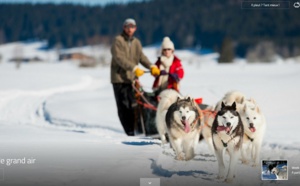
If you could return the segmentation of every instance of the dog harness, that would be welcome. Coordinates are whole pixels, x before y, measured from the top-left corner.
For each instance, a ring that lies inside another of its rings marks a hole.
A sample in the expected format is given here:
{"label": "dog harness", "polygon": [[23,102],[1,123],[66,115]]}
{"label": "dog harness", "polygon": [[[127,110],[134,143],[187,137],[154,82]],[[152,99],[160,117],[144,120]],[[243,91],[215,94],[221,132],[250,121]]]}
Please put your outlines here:
{"label": "dog harness", "polygon": [[252,138],[246,134],[245,134],[250,141],[253,142],[254,140],[254,138]]}
{"label": "dog harness", "polygon": [[226,148],[227,147],[229,142],[232,140],[234,140],[235,137],[232,137],[229,135],[231,138],[231,139],[227,141],[227,143],[224,142],[219,135],[218,135],[221,140],[222,143],[224,148]]}

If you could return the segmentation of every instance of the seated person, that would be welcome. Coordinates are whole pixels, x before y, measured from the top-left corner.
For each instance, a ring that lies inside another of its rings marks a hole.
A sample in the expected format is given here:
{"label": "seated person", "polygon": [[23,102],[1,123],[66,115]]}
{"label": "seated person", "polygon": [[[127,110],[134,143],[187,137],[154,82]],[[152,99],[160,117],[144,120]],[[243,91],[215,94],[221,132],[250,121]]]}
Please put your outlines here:
{"label": "seated person", "polygon": [[177,58],[174,54],[174,45],[172,41],[171,41],[169,37],[164,37],[161,48],[161,56],[160,56],[155,64],[160,70],[160,75],[156,76],[153,86],[153,90],[157,96],[161,91],[162,91],[166,89],[173,89],[179,92],[179,83],[181,79],[182,79],[184,75],[184,71],[179,58]]}

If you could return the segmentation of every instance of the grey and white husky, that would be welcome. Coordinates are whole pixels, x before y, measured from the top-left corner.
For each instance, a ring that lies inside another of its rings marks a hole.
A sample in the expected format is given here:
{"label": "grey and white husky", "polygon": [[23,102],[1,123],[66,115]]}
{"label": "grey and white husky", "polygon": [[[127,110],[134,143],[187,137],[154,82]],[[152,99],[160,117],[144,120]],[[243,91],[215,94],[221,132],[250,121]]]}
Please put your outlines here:
{"label": "grey and white husky", "polygon": [[194,158],[195,154],[194,155],[195,148],[199,140],[201,120],[200,116],[199,111],[193,99],[189,97],[183,98],[178,97],[177,101],[170,106],[166,114],[166,123],[169,140],[176,154],[176,160],[189,160]]}
{"label": "grey and white husky", "polygon": [[240,116],[236,109],[236,104],[235,102],[230,106],[225,105],[222,101],[221,110],[218,112],[212,125],[212,130],[211,128],[213,144],[216,156],[218,161],[218,165],[219,169],[218,178],[221,179],[225,177],[224,153],[222,151],[227,150],[230,157],[229,166],[228,172],[225,181],[228,182],[232,182],[235,175],[235,167],[239,159],[243,141],[244,129],[242,121]]}
{"label": "grey and white husky", "polygon": [[166,119],[165,119],[168,109],[173,103],[177,101],[178,97],[181,98],[183,98],[178,92],[172,89],[167,89],[163,91],[159,94],[159,96],[160,100],[157,107],[155,122],[156,120],[156,127],[158,131],[162,144],[162,145],[167,143],[166,136],[167,132]]}

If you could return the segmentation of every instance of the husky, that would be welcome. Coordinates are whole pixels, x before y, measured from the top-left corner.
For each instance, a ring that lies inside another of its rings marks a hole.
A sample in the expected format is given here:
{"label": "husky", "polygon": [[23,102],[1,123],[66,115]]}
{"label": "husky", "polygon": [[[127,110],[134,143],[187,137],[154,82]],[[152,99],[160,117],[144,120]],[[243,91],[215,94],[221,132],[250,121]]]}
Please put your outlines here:
{"label": "husky", "polygon": [[204,110],[203,109],[204,121],[203,129],[201,134],[204,138],[208,144],[208,145],[212,152],[214,152],[214,150],[212,142],[211,127],[217,112],[221,110],[221,106],[223,102],[226,105],[230,105],[234,102],[235,102],[237,107],[237,111],[241,110],[243,104],[245,100],[245,97],[241,92],[237,91],[230,91],[225,94],[223,98],[214,105],[212,106],[210,106]]}
{"label": "husky", "polygon": [[217,114],[212,125],[212,129],[211,129],[213,144],[215,152],[218,162],[219,171],[218,175],[218,179],[224,178],[225,174],[225,169],[223,151],[226,149],[230,157],[229,167],[227,175],[225,181],[228,182],[232,182],[235,175],[235,167],[240,155],[240,152],[242,147],[244,131],[243,123],[239,114],[236,110],[236,104],[234,101],[231,106],[227,106],[222,101],[221,106],[221,110]]}
{"label": "husky", "polygon": [[195,154],[194,155],[195,148],[198,143],[201,129],[200,127],[201,123],[201,119],[198,107],[196,105],[194,99],[188,97],[182,98],[178,97],[177,101],[170,106],[166,114],[166,122],[168,135],[171,145],[174,150],[176,155],[175,159],[180,160],[189,160],[194,158]]}
{"label": "husky", "polygon": [[[260,154],[262,142],[266,127],[266,123],[265,118],[261,111],[261,109],[257,106],[256,102],[252,99],[253,100],[248,100],[248,103],[244,104],[243,108],[240,112],[240,115],[242,119],[244,127],[244,147],[245,147],[242,152],[242,162],[246,164],[250,163],[249,162],[247,157],[246,154],[250,154],[251,156],[251,161],[253,161],[252,167],[253,166],[257,166],[260,164],[259,160],[260,160],[259,156]],[[252,104],[247,104],[250,103]]]}
{"label": "husky", "polygon": [[225,94],[223,98],[214,105],[209,106],[209,107],[204,110],[203,111],[204,119],[203,123],[203,128],[201,132],[201,134],[207,143],[212,152],[214,152],[214,147],[213,147],[211,131],[212,125],[215,118],[217,112],[221,110],[222,103],[224,103],[226,105],[230,105],[234,102],[236,103],[237,111],[241,110],[243,104],[245,99],[245,97],[241,92],[237,91],[230,91]]}
{"label": "husky", "polygon": [[287,180],[288,178],[287,174],[287,170],[285,169],[286,170],[281,170],[277,167],[275,167],[271,170],[271,174],[272,173],[276,175],[276,179],[279,180]]}
{"label": "husky", "polygon": [[155,122],[156,120],[156,125],[162,144],[163,145],[167,143],[166,137],[167,131],[167,130],[165,118],[168,108],[175,102],[177,101],[178,97],[181,98],[183,98],[178,92],[172,89],[167,89],[163,91],[159,94],[159,96],[160,100],[157,107]]}

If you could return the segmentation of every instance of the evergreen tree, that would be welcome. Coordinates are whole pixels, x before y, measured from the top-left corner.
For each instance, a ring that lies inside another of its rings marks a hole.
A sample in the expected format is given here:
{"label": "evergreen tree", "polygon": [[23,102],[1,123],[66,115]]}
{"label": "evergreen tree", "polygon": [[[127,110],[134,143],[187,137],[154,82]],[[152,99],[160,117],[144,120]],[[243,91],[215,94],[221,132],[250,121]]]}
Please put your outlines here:
{"label": "evergreen tree", "polygon": [[234,48],[232,40],[228,37],[225,37],[222,43],[220,54],[219,61],[218,59],[219,63],[228,63],[233,62],[233,60],[235,56]]}

